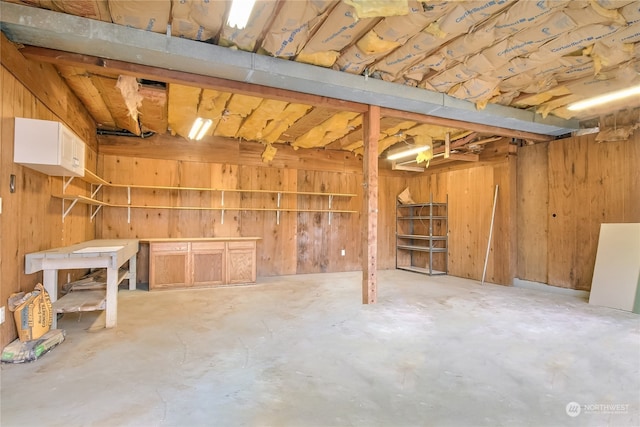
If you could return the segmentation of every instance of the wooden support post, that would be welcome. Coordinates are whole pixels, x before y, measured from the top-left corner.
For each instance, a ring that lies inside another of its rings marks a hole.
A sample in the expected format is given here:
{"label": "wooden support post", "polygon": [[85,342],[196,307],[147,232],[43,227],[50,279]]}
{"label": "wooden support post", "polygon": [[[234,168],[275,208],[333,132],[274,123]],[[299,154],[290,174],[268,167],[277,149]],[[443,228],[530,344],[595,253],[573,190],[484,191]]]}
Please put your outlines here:
{"label": "wooden support post", "polygon": [[445,136],[445,147],[444,158],[447,159],[450,157],[450,134],[448,131]]}
{"label": "wooden support post", "polygon": [[364,139],[364,149],[363,168],[364,186],[362,235],[363,252],[362,265],[363,274],[362,289],[362,298],[363,304],[374,304],[377,300],[377,228],[378,206],[378,143],[380,132],[380,106],[369,106],[368,110],[364,115],[363,125]]}

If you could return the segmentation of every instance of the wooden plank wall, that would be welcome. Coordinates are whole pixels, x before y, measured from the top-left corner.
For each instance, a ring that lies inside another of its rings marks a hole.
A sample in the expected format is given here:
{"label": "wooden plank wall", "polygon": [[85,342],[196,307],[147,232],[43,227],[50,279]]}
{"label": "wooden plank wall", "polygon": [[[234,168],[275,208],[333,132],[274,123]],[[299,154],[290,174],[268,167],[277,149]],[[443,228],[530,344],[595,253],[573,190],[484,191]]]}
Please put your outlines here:
{"label": "wooden plank wall", "polygon": [[[298,158],[289,153],[290,149],[283,146],[270,166],[261,163],[259,144],[243,143],[231,148],[218,141],[187,147],[180,160],[173,157],[179,154],[159,147],[175,143],[169,138],[160,136],[144,147],[134,138],[130,145],[114,138],[101,139],[100,162],[104,178],[115,183],[135,183],[188,186],[195,182],[205,186],[251,189],[272,189],[353,193],[358,196],[346,199],[334,197],[333,208],[360,211],[363,193],[361,164],[348,153],[339,153],[328,150],[300,150]],[[475,164],[462,164],[446,169],[433,169],[424,174],[393,172],[381,160],[378,229],[378,269],[395,268],[395,202],[397,195],[408,185],[416,201],[427,201],[432,191],[436,200],[444,200],[448,193],[450,204],[450,274],[480,280],[489,229],[494,186],[500,183],[501,195],[498,201],[496,226],[487,276],[489,282],[511,284],[515,271],[515,184],[515,162],[503,143],[498,147],[488,147],[490,160]],[[327,213],[281,213],[280,224],[276,224],[276,212],[226,212],[224,228],[220,223],[220,213],[215,211],[181,213],[177,210],[132,210],[131,224],[126,223],[126,209],[107,209],[98,216],[98,235],[103,238],[172,236],[179,237],[242,235],[263,237],[258,244],[258,276],[361,270],[361,213],[333,214],[330,225]],[[328,199],[300,195],[296,197],[283,196],[282,205],[304,209],[327,209]],[[274,207],[276,195],[238,195],[242,207]],[[167,192],[144,190],[150,199],[142,199],[144,204],[169,202]],[[207,196],[216,207],[219,203],[218,192],[209,196],[191,195],[190,203],[207,203]],[[194,162],[194,158],[208,159],[219,145],[217,161],[242,161],[242,167],[232,163]],[[119,192],[119,196],[108,196],[109,201],[126,202],[125,190],[112,189],[104,193]],[[218,179],[224,169],[229,172],[226,182]],[[226,193],[225,205],[231,207],[230,196]],[[136,192],[132,191],[132,203],[137,204]],[[146,157],[129,157],[133,151]],[[139,281],[145,281],[146,275],[140,274]],[[177,226],[181,214],[184,222]]]}
{"label": "wooden plank wall", "polygon": [[[449,274],[481,281],[490,228],[495,184],[500,187],[496,208],[494,231],[485,281],[493,283],[511,285],[515,274],[516,233],[515,224],[515,159],[502,149],[500,156],[487,162],[434,170],[429,173],[413,178],[410,183],[410,189],[415,202],[428,202],[432,194],[434,202],[442,202],[448,199],[449,205],[448,219],[449,245],[449,258],[448,262]],[[441,268],[441,259],[436,255],[434,262],[436,268]]]}
{"label": "wooden plank wall", "polygon": [[[0,74],[1,100],[0,139],[0,194],[2,198],[2,213],[0,217],[0,238],[2,243],[0,253],[0,305],[5,306],[8,298],[12,293],[32,290],[35,284],[42,281],[42,273],[24,275],[24,257],[26,253],[67,245],[94,238],[94,224],[89,220],[87,206],[76,206],[63,223],[61,201],[50,197],[52,192],[60,192],[61,179],[51,177],[13,163],[13,153],[14,117],[23,117],[62,121],[88,141],[86,162],[89,169],[95,170],[97,155],[91,147],[96,147],[95,126],[81,109],[79,102],[61,82],[60,78],[53,67],[26,61],[2,34],[2,49]],[[5,323],[0,326],[0,346],[3,347],[17,337],[12,313],[7,310]],[[9,192],[10,175],[16,175],[16,193]],[[67,274],[61,271],[60,283],[66,282]],[[70,189],[78,189],[82,184],[73,181]]]}
{"label": "wooden plank wall", "polygon": [[[263,238],[258,243],[257,275],[262,276],[359,270],[359,213],[333,213],[330,225],[328,213],[280,212],[279,225],[274,211],[225,210],[223,224],[221,211],[210,210],[130,209],[131,222],[127,223],[128,211],[123,208],[106,208],[97,215],[98,237],[103,238],[191,237],[232,236],[257,236]],[[353,198],[334,197],[332,208],[357,211],[361,194],[361,175],[353,171],[345,172],[343,164],[338,162],[333,167],[343,171],[320,171],[161,159],[107,155],[101,155],[100,162],[101,175],[108,181],[123,184],[132,184],[269,190],[350,193],[357,194]],[[131,189],[131,204],[138,205],[220,206],[222,194],[218,192]],[[224,192],[224,206],[245,208],[276,208],[277,194],[243,193]],[[305,195],[282,194],[281,208],[328,209],[328,198]],[[127,190],[123,188],[107,188],[103,196],[105,201],[127,204]],[[140,283],[149,280],[142,268],[139,277]],[[340,255],[345,248],[345,256]]]}
{"label": "wooden plank wall", "polygon": [[567,288],[586,290],[590,289],[601,222],[640,222],[640,135],[637,131],[629,141],[597,143],[594,135],[570,138],[539,145],[523,147],[519,150],[518,171],[518,259],[517,274],[519,278]]}

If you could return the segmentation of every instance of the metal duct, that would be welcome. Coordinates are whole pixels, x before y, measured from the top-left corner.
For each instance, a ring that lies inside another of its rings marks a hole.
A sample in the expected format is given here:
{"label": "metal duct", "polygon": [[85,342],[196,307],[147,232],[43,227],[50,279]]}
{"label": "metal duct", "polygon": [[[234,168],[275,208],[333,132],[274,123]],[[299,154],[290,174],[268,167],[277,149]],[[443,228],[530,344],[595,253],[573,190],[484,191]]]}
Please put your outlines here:
{"label": "metal duct", "polygon": [[109,23],[1,1],[0,28],[10,40],[24,44],[88,55],[221,78],[384,107],[438,117],[452,119],[522,131],[557,136],[567,134],[579,128],[578,121],[562,119],[550,116],[545,118],[531,111],[491,104],[483,110],[477,110],[473,103],[443,94],[300,63],[226,48],[206,43],[149,32]]}

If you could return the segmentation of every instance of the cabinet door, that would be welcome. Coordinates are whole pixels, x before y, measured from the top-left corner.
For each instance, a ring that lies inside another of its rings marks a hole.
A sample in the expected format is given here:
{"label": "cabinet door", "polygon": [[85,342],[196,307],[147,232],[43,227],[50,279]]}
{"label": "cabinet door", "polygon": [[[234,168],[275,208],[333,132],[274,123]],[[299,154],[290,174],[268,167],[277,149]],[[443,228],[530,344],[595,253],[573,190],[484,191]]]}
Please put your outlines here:
{"label": "cabinet door", "polygon": [[149,290],[186,287],[191,284],[190,276],[189,253],[189,244],[185,242],[175,243],[151,243],[150,244],[149,273]]}
{"label": "cabinet door", "polygon": [[60,146],[59,151],[59,156],[58,163],[64,168],[71,171],[75,169],[74,166],[74,161],[76,148],[75,145],[76,143],[74,134],[63,126],[61,124],[59,127],[59,142]]}
{"label": "cabinet door", "polygon": [[225,246],[224,242],[191,242],[191,257],[193,277],[193,286],[207,286],[224,284],[225,278]]}
{"label": "cabinet door", "polygon": [[256,245],[255,241],[227,242],[227,284],[248,283],[255,282],[256,278]]}

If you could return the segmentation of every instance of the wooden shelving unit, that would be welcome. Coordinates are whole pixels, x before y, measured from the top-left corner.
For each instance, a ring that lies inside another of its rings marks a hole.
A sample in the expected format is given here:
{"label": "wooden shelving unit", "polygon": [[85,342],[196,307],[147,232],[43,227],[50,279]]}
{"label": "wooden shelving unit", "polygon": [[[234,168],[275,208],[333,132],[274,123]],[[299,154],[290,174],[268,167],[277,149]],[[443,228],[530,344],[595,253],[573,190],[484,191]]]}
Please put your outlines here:
{"label": "wooden shelving unit", "polygon": [[[345,193],[313,192],[281,190],[247,189],[229,189],[201,187],[158,186],[129,184],[113,184],[108,182],[90,171],[86,170],[84,177],[73,177],[63,180],[62,193],[52,195],[62,200],[62,221],[77,203],[92,205],[91,218],[92,220],[102,207],[133,209],[161,209],[221,211],[223,223],[225,211],[255,211],[276,212],[276,224],[280,224],[280,212],[304,212],[325,213],[329,214],[329,225],[333,213],[358,213],[354,210],[333,209],[333,201],[335,197],[346,198],[354,197],[355,194]],[[217,192],[221,194],[221,206],[189,206],[167,205],[140,205],[132,202],[131,189],[179,191]],[[276,205],[271,208],[224,206],[224,193],[263,194],[277,194]],[[327,209],[308,209],[286,208],[281,206],[282,196],[303,196],[327,197]],[[105,187],[127,189],[127,204],[108,203],[97,199],[100,190]],[[91,184],[90,196],[64,193],[74,178]],[[130,222],[130,212],[127,220]],[[69,202],[68,207],[65,202]]]}
{"label": "wooden shelving unit", "polygon": [[444,275],[448,273],[448,201],[438,203],[433,201],[431,195],[429,203],[402,204],[398,203],[396,207],[396,268],[431,275]]}

